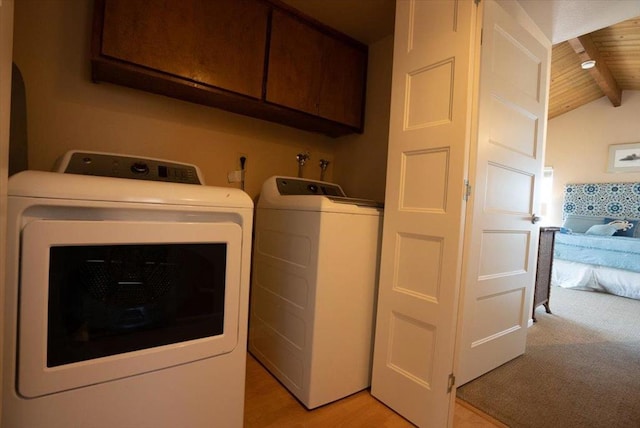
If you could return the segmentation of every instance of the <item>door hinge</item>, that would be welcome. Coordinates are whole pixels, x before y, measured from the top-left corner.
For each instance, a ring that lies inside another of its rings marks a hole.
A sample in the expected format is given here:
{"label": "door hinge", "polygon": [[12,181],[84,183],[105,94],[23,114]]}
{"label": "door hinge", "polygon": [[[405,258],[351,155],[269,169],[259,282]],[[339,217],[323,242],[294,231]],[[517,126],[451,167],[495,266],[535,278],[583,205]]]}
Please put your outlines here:
{"label": "door hinge", "polygon": [[469,182],[469,181],[465,179],[464,182],[465,189],[464,191],[464,195],[463,197],[464,201],[468,201],[471,195],[472,187]]}
{"label": "door hinge", "polygon": [[447,393],[451,393],[455,384],[455,377],[453,373],[452,372],[449,376],[448,380]]}

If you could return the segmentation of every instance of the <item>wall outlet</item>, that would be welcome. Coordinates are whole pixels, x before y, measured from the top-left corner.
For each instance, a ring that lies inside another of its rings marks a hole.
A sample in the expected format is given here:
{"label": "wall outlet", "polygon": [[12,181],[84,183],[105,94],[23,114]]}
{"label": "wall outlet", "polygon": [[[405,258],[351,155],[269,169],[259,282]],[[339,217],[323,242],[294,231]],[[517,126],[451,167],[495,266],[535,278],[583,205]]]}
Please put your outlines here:
{"label": "wall outlet", "polygon": [[228,182],[231,183],[237,183],[242,181],[243,179],[243,172],[245,171],[239,170],[235,170],[237,171],[232,171],[228,173]]}

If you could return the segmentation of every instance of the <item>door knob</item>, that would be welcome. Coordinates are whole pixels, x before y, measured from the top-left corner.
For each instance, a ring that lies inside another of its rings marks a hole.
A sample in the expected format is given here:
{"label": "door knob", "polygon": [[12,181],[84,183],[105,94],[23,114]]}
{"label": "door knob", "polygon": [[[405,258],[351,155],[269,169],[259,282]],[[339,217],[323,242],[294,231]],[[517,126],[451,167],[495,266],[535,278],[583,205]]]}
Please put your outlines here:
{"label": "door knob", "polygon": [[541,217],[535,215],[537,214],[533,213],[531,217],[531,222],[532,224],[536,224],[537,222],[541,220]]}

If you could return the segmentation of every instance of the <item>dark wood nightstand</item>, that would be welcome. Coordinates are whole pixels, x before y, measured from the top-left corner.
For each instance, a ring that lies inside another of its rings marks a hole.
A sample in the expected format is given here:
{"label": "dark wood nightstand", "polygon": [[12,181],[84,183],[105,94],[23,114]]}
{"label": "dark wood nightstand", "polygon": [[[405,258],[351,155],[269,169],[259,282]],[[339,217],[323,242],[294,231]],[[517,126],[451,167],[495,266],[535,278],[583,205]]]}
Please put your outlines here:
{"label": "dark wood nightstand", "polygon": [[555,234],[561,229],[558,227],[541,227],[540,232],[537,264],[534,297],[532,312],[532,318],[535,323],[536,320],[535,315],[535,311],[538,306],[543,305],[547,313],[552,313],[549,306],[550,296],[550,290]]}

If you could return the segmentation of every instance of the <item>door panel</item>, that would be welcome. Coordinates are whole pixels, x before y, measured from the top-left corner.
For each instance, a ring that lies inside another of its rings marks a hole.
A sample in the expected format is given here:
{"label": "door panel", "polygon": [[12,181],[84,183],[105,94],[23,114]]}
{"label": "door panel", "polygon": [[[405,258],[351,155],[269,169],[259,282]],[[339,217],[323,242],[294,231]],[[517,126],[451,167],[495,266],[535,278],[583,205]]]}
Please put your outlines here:
{"label": "door panel", "polygon": [[[537,53],[529,49],[528,41],[525,34],[518,34],[502,24],[506,21],[501,22],[491,21],[492,17],[485,15],[486,19],[484,27],[491,33],[493,39],[491,49],[493,50],[491,64],[491,71],[502,84],[515,88],[535,101],[540,101],[542,95],[541,86],[542,63]],[[488,47],[484,44],[483,48]]]}
{"label": "door panel", "polygon": [[285,13],[275,10],[272,16],[272,24],[268,64],[269,64],[266,88],[266,100],[284,106],[296,109],[311,114],[317,115],[319,106],[319,96],[321,89],[321,81],[319,74],[322,69],[323,41],[325,36],[317,30]]}
{"label": "door panel", "polygon": [[546,120],[546,96],[550,49],[547,41],[540,41],[495,2],[488,0],[484,3],[483,31],[477,123],[477,145],[472,146],[471,164],[476,168],[471,178],[475,194],[469,208],[465,247],[465,279],[462,315],[461,339],[458,346],[459,360],[457,380],[463,384],[524,353],[535,273],[538,226],[530,222],[538,203],[538,189],[542,171],[543,148]]}
{"label": "door panel", "polygon": [[[450,151],[446,148],[435,148],[437,149],[409,151],[402,154],[401,164],[402,172],[402,186],[400,196],[400,205],[402,210],[443,213],[446,206],[447,185],[446,184],[449,165]],[[431,183],[428,190],[421,186],[415,186],[414,183]]]}
{"label": "door panel", "polygon": [[162,2],[107,0],[104,5],[104,21],[101,51],[103,55],[191,80],[260,99],[262,95],[264,63],[269,9],[268,5],[246,0],[200,0],[169,2]]}
{"label": "door panel", "polygon": [[[429,126],[436,126],[440,124],[445,124],[451,121],[451,104],[452,76],[454,64],[451,58],[439,63],[429,65],[418,70],[408,73],[406,85],[407,99],[406,121],[405,126],[408,130]],[[422,94],[427,94],[439,102],[426,102]]]}
{"label": "door panel", "polygon": [[266,84],[266,101],[358,128],[362,126],[362,116],[368,54],[360,45],[354,45],[311,26],[294,15],[274,9],[269,44],[268,74]]}
{"label": "door panel", "polygon": [[[443,241],[442,237],[436,237],[399,233],[397,238],[398,256],[397,264],[398,270],[397,289],[416,296],[437,301],[439,297],[441,285],[440,281],[442,260]],[[432,264],[425,264],[424,259],[431,260]],[[414,278],[422,278],[422,281],[415,281]]]}
{"label": "door panel", "polygon": [[357,49],[338,40],[328,36],[323,39],[324,46],[321,72],[322,78],[321,91],[319,95],[319,106],[318,113],[321,117],[350,125],[357,128],[362,127],[362,114],[365,85],[368,55],[364,51]]}
{"label": "door panel", "polygon": [[[479,280],[488,280],[521,273],[526,272],[527,268],[526,261],[528,250],[529,241],[527,233],[516,231],[492,231],[488,230],[483,232],[481,239],[481,246],[478,276]],[[502,255],[498,258],[494,255]]]}
{"label": "door panel", "polygon": [[[503,163],[495,163],[491,162],[487,164],[486,173],[486,191],[484,203],[485,207],[485,212],[497,214],[501,213],[527,216],[532,210],[532,199],[535,176],[526,171],[520,171],[510,168]],[[503,185],[506,183],[510,185]]]}
{"label": "door panel", "polygon": [[512,103],[507,102],[506,100],[493,97],[490,105],[492,117],[500,117],[502,119],[498,126],[493,126],[489,131],[490,139],[493,144],[502,146],[523,155],[535,158],[537,145],[538,119],[525,110]]}

